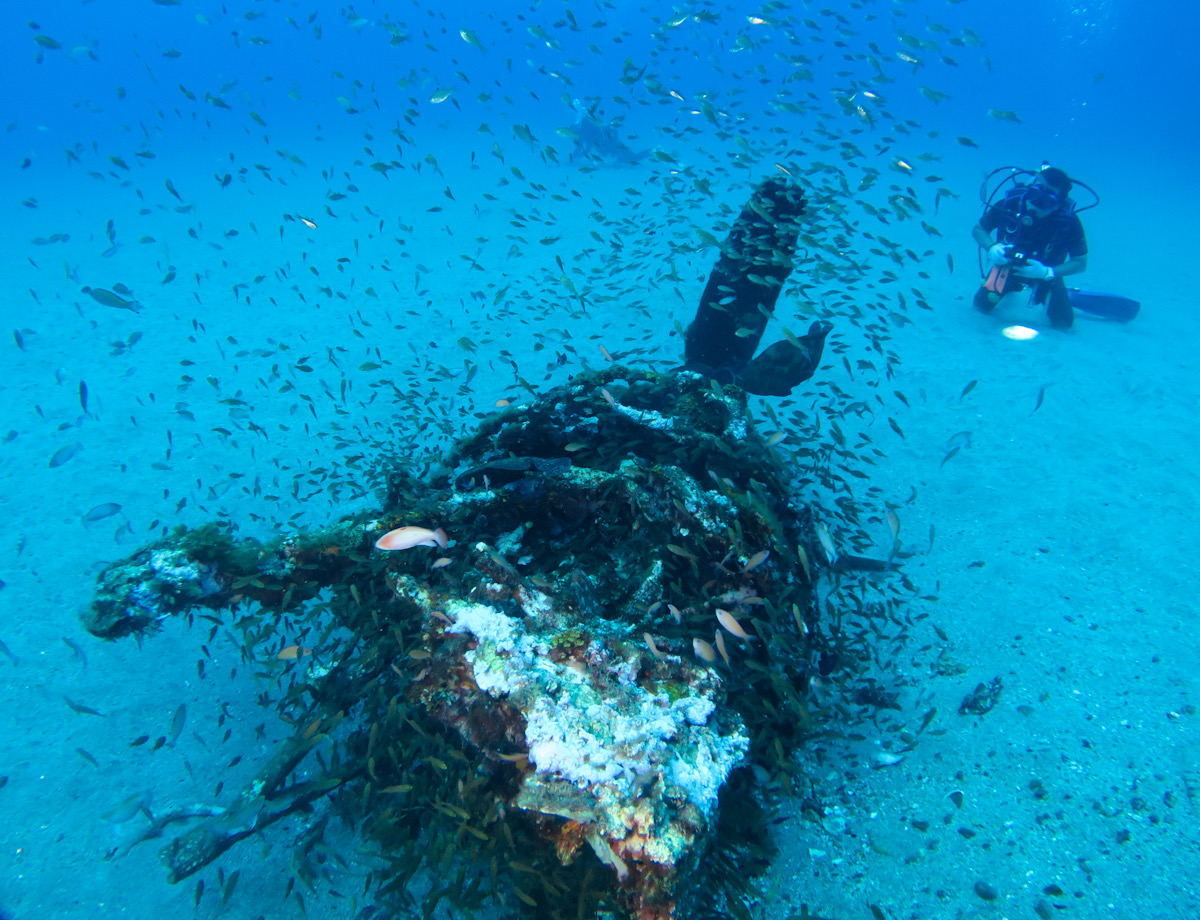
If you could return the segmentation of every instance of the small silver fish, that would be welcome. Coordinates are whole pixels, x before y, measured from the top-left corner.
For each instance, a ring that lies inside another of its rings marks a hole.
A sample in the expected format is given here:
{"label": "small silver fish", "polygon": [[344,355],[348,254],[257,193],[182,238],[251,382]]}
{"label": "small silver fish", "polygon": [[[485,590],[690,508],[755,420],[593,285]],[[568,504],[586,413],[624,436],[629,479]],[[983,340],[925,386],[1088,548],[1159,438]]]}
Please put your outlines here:
{"label": "small silver fish", "polygon": [[87,657],[85,652],[81,645],[69,637],[63,636],[62,640],[73,652],[80,661],[83,667],[87,668]]}
{"label": "small silver fish", "polygon": [[50,468],[55,468],[60,467],[69,461],[82,449],[82,445],[76,441],[76,443],[62,447],[53,454],[48,464]]}
{"label": "small silver fish", "polygon": [[185,725],[187,713],[185,704],[181,704],[175,712],[166,745],[173,748]]}
{"label": "small silver fish", "polygon": [[142,311],[143,305],[135,300],[127,300],[108,290],[84,286],[82,292],[89,295],[100,304],[137,313]]}
{"label": "small silver fish", "polygon": [[82,519],[83,523],[93,523],[117,514],[121,512],[122,508],[120,504],[113,502],[109,502],[98,505],[94,507],[84,515]]}

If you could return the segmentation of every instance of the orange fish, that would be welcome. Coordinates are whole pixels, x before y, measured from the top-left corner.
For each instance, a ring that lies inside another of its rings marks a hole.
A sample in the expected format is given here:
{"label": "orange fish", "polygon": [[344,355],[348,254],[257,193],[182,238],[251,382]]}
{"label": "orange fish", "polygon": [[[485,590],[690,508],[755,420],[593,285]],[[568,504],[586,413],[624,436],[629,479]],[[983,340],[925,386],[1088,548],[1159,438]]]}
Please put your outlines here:
{"label": "orange fish", "polygon": [[831,565],[836,562],[838,555],[834,547],[832,539],[826,526],[822,523],[818,523],[815,527],[818,540],[826,556],[827,561]]}
{"label": "orange fish", "polygon": [[804,569],[807,582],[812,583],[811,571],[806,551],[802,545],[797,545],[798,555]]}
{"label": "orange fish", "polygon": [[666,661],[666,660],[656,645],[652,636],[649,632],[645,632],[643,636],[651,653],[660,661]]}
{"label": "orange fish", "polygon": [[714,642],[717,650],[727,666],[731,666],[731,662],[724,642],[723,636],[719,630],[715,633]]}
{"label": "orange fish", "polygon": [[377,540],[375,544],[376,548],[387,551],[394,551],[403,550],[419,546],[438,546],[445,550],[448,545],[446,533],[440,528],[433,530],[416,526],[405,526],[390,531]]}
{"label": "orange fish", "polygon": [[736,618],[727,611],[723,609],[716,609],[716,616],[721,626],[734,635],[739,638],[748,640],[752,638],[740,625]]}
{"label": "orange fish", "polygon": [[301,657],[311,656],[313,651],[309,648],[303,647],[297,645],[294,645],[283,648],[276,656],[278,660],[294,660]]}
{"label": "orange fish", "polygon": [[750,571],[760,565],[768,558],[770,554],[768,550],[762,550],[751,556],[742,571],[746,572]]}
{"label": "orange fish", "polygon": [[888,510],[886,516],[887,523],[894,540],[898,540],[898,536],[900,528],[900,522],[898,516],[894,510]]}

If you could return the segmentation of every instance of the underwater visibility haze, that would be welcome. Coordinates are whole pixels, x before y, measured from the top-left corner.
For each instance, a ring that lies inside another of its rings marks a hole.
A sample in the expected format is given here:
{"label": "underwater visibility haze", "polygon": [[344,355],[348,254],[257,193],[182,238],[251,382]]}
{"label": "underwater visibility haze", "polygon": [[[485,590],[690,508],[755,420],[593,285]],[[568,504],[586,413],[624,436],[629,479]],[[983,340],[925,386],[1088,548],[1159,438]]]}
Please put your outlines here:
{"label": "underwater visibility haze", "polygon": [[1195,562],[1200,447],[1194,215],[1200,204],[1195,5],[1163,0],[838,0],[786,3],[305,3],[294,0],[60,0],[3,7],[1,480],[0,599],[0,917],[681,918],[1193,917],[1200,915]]}

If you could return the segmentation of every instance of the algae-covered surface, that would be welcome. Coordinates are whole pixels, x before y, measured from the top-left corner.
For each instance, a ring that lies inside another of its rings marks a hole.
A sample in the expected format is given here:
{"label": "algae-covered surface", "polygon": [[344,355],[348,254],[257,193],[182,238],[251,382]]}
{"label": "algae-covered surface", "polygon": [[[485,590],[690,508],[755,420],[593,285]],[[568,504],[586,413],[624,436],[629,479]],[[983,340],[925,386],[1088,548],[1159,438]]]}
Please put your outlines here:
{"label": "algae-covered surface", "polygon": [[[163,852],[173,880],[182,881],[247,835],[330,793],[353,812],[393,868],[380,879],[383,900],[404,904],[393,875],[455,871],[460,882],[425,894],[425,911],[444,899],[461,911],[488,900],[534,908],[551,899],[623,910],[640,918],[686,916],[703,893],[699,864],[719,842],[719,800],[735,769],[755,767],[763,789],[795,788],[790,757],[808,729],[807,686],[819,651],[836,654],[836,635],[812,644],[817,619],[810,554],[817,559],[811,512],[791,494],[785,466],[756,430],[741,390],[690,372],[648,374],[618,367],[582,374],[524,406],[506,408],[453,448],[428,482],[405,479],[403,504],[267,542],[237,540],[216,525],[178,533],[105,569],[85,622],[96,636],[144,635],[165,618],[203,608],[229,615],[248,652],[269,642],[265,612],[297,639],[274,657],[296,663],[260,701],[304,730],[287,742],[231,807],[174,839]],[[392,552],[384,533],[398,529],[433,536]],[[231,811],[250,807],[252,819],[229,829]],[[466,783],[474,792],[463,802],[448,790]],[[591,873],[562,875],[581,860],[581,850]],[[538,885],[508,866],[519,858]]]}

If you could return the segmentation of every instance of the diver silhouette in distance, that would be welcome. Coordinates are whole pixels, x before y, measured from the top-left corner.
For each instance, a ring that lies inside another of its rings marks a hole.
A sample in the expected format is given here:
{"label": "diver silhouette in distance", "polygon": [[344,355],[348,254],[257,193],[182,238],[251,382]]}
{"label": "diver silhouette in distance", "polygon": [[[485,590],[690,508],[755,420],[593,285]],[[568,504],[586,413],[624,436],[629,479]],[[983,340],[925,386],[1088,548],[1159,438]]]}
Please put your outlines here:
{"label": "diver silhouette in distance", "polygon": [[574,147],[570,155],[570,161],[583,160],[594,165],[628,166],[637,164],[651,154],[651,149],[634,150],[623,141],[619,133],[621,118],[606,120],[599,113],[599,101],[588,106],[576,98],[572,103],[572,109],[577,113],[577,121],[565,133],[574,139]]}

